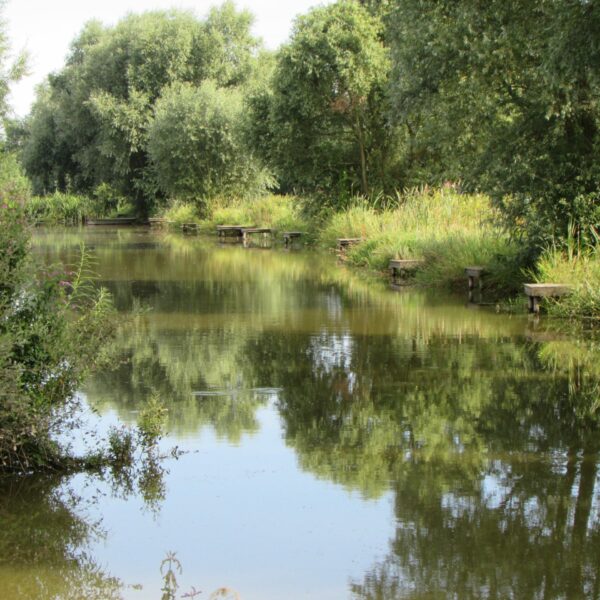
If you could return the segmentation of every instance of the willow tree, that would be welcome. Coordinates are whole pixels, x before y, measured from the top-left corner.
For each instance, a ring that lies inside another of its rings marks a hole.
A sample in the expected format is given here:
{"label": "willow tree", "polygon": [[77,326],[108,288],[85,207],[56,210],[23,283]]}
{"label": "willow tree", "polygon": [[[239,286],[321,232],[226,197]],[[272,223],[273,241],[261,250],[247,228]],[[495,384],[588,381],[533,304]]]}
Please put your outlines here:
{"label": "willow tree", "polygon": [[136,200],[141,213],[148,210],[154,198],[162,193],[155,180],[146,145],[148,127],[153,115],[155,103],[166,88],[182,82],[197,86],[209,78],[225,89],[242,85],[251,75],[255,51],[260,43],[249,33],[253,17],[246,11],[237,12],[232,3],[227,1],[222,7],[212,9],[204,20],[198,19],[192,13],[172,10],[129,15],[111,28],[94,21],[88,23],[72,45],[64,68],[49,79],[48,89],[41,93],[30,117],[30,136],[24,148],[24,165],[41,192],[68,187],[80,192],[92,192],[100,183],[108,183],[119,193]]}
{"label": "willow tree", "polygon": [[167,196],[185,200],[191,200],[201,205],[203,200],[220,194],[247,195],[259,190],[264,177],[261,167],[247,150],[242,135],[243,98],[241,92],[235,89],[219,88],[213,81],[205,81],[199,86],[183,83],[175,84],[165,89],[155,105],[154,115],[148,125],[147,148],[155,173],[157,185]]}

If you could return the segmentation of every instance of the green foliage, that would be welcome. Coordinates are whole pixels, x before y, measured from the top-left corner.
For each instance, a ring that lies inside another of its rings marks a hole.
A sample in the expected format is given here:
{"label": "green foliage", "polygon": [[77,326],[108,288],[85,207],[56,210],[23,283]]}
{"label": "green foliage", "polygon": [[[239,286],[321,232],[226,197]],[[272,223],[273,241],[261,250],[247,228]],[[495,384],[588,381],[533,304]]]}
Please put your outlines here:
{"label": "green foliage", "polygon": [[[4,119],[9,111],[8,98],[10,90],[10,85],[14,82],[18,81],[26,74],[27,68],[27,57],[25,53],[19,53],[11,64],[9,61],[14,59],[11,54],[11,50],[6,30],[6,25],[3,19],[0,22],[0,119]],[[0,14],[5,10],[6,0],[0,0]]]}
{"label": "green foliage", "polygon": [[41,270],[34,265],[29,256],[27,221],[23,204],[28,200],[18,194],[26,189],[18,175],[14,178],[14,162],[9,157],[0,161],[0,289],[0,471],[21,471],[54,466],[61,462],[60,449],[51,434],[75,404],[74,393],[84,376],[100,362],[99,350],[113,331],[106,319],[112,310],[111,298],[104,289],[96,290],[89,279],[85,254],[73,271],[60,267]]}
{"label": "green foliage", "polygon": [[[258,42],[250,34],[251,16],[245,11],[237,12],[231,2],[212,10],[203,22],[190,13],[178,11],[154,12],[128,16],[113,27],[106,27],[95,21],[89,22],[72,44],[65,66],[59,73],[50,77],[48,86],[41,89],[29,120],[29,137],[23,148],[23,161],[37,193],[72,190],[90,194],[101,184],[106,183],[119,194],[135,201],[138,212],[150,212],[155,202],[162,199],[164,193],[156,180],[154,167],[148,159],[147,136],[156,100],[174,84],[186,82],[192,88],[209,79],[220,87],[241,86],[252,74]],[[192,138],[196,132],[188,132]]]}
{"label": "green foliage", "polygon": [[600,111],[597,99],[600,91],[598,37],[600,33],[600,17],[594,2],[508,2],[494,0],[484,4],[472,1],[456,3],[409,0],[396,3],[390,15],[389,33],[394,66],[391,80],[393,117],[405,128],[409,151],[405,163],[419,181],[459,180],[492,194],[501,207],[512,230],[534,248],[566,233],[569,220],[581,226],[581,232],[598,223],[598,163]]}
{"label": "green foliage", "polygon": [[302,203],[299,198],[291,196],[267,195],[253,200],[237,200],[217,199],[211,203],[209,219],[212,225],[235,224],[241,224],[254,225],[260,227],[270,227],[277,231],[288,231],[292,230],[307,231],[311,229],[310,225],[302,215]]}
{"label": "green foliage", "polygon": [[[431,285],[450,286],[465,285],[464,267],[470,265],[484,266],[490,273],[488,281],[493,287],[506,291],[514,290],[522,280],[516,258],[518,247],[510,243],[507,236],[497,225],[498,214],[491,205],[490,199],[483,195],[462,194],[450,189],[441,189],[433,191],[414,191],[398,197],[390,208],[378,211],[362,201],[342,212],[334,214],[319,236],[322,244],[334,249],[338,238],[364,238],[363,242],[349,249],[345,258],[352,264],[368,266],[378,270],[387,270],[389,260],[395,258],[423,258],[426,264],[417,274],[416,282]],[[505,260],[513,264],[513,269],[506,269]]]}
{"label": "green foliage", "polygon": [[165,427],[167,420],[168,410],[162,402],[158,393],[153,393],[148,401],[141,411],[138,420],[138,430],[141,441],[144,446],[148,447],[156,444],[165,431]]}
{"label": "green foliage", "polygon": [[108,439],[108,459],[114,467],[119,468],[130,466],[134,463],[135,457],[136,443],[133,431],[124,427],[113,427],[109,430]]}
{"label": "green foliage", "polygon": [[544,304],[551,315],[572,318],[590,317],[596,319],[600,318],[600,251],[597,246],[582,248],[573,244],[564,249],[552,248],[545,251],[537,262],[536,281],[543,283],[565,283],[573,286],[572,292],[568,295],[557,300],[547,299]]}
{"label": "green foliage", "polygon": [[387,166],[387,156],[392,137],[384,135],[384,89],[389,68],[388,54],[380,39],[382,24],[357,2],[343,0],[331,5],[315,9],[296,20],[290,43],[280,51],[271,91],[265,89],[259,90],[249,98],[249,107],[253,114],[251,133],[257,148],[277,170],[277,174],[283,189],[328,190],[337,189],[345,193],[354,187],[367,194],[372,178],[376,187],[381,186],[382,174]]}
{"label": "green foliage", "polygon": [[179,201],[173,201],[167,209],[162,213],[162,217],[166,219],[168,222],[172,222],[178,225],[185,223],[190,223],[197,222],[199,218],[198,210],[196,205]]}
{"label": "green foliage", "polygon": [[35,196],[29,199],[25,207],[28,217],[33,223],[41,221],[57,224],[74,225],[81,224],[85,218],[95,214],[93,204],[88,197],[71,194],[58,192],[43,197]]}
{"label": "green foliage", "polygon": [[242,111],[242,96],[239,91],[217,87],[212,81],[206,81],[198,87],[185,83],[178,83],[164,89],[155,106],[154,116],[148,127],[148,153],[153,165],[158,187],[167,196],[189,201],[194,199],[200,208],[206,200],[219,194],[242,196],[255,195],[263,189],[266,178],[260,166],[252,157],[243,143],[241,123]]}
{"label": "green foliage", "polygon": [[112,217],[133,215],[134,209],[131,203],[115,189],[107,183],[102,183],[95,188],[92,194],[93,200],[93,216],[102,217]]}

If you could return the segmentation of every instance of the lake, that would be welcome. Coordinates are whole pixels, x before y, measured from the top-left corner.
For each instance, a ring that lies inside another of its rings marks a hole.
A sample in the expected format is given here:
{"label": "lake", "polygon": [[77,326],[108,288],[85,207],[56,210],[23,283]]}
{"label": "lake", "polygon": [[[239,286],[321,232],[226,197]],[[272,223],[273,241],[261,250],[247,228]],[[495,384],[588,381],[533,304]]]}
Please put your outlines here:
{"label": "lake", "polygon": [[331,254],[254,247],[143,229],[37,230],[34,250],[43,261],[74,263],[84,241],[100,283],[111,291],[118,310],[133,317],[117,338],[115,369],[92,376],[81,391],[87,436],[72,443],[81,449],[117,426],[134,427],[140,410],[154,394],[168,407],[168,433],[160,442],[165,459],[128,477],[84,475],[28,477],[0,480],[0,598],[93,598],[160,599],[169,567],[179,586],[176,597],[202,589],[201,599],[226,586],[244,600],[502,598],[600,598],[600,432],[600,337],[590,330],[521,314],[498,314],[491,308],[467,305],[465,297],[411,288],[391,290],[385,282],[345,268]]}

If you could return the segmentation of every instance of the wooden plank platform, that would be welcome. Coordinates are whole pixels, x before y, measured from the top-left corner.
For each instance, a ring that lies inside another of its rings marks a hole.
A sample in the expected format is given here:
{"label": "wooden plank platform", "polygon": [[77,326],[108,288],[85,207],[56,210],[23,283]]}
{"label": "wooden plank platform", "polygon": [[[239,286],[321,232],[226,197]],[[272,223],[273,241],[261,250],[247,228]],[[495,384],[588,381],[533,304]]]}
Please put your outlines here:
{"label": "wooden plank platform", "polygon": [[133,225],[138,221],[137,217],[118,217],[116,218],[98,219],[94,219],[86,220],[85,224],[91,226],[104,226],[127,225]]}
{"label": "wooden plank platform", "polygon": [[528,284],[524,284],[524,293],[528,296],[529,304],[529,312],[538,314],[540,309],[539,305],[541,298],[554,298],[563,296],[571,292],[572,288],[571,284],[561,284],[532,283]]}
{"label": "wooden plank platform", "polygon": [[220,225],[216,227],[217,231],[217,236],[222,237],[229,235],[240,237],[243,237],[243,231],[246,229],[250,229],[254,226],[242,225]]}
{"label": "wooden plank platform", "polygon": [[152,227],[158,227],[163,226],[167,224],[167,220],[163,218],[157,217],[151,217],[153,218],[148,218],[148,224]]}
{"label": "wooden plank platform", "polygon": [[264,234],[271,234],[273,229],[269,228],[259,228],[253,227],[251,228],[244,228],[243,231],[244,233],[249,234],[261,233]]}
{"label": "wooden plank platform", "polygon": [[199,225],[196,223],[185,223],[181,224],[182,233],[198,233],[199,229]]}
{"label": "wooden plank platform", "polygon": [[411,274],[423,266],[425,261],[422,259],[394,259],[389,261],[389,267],[393,283],[396,283],[398,279],[404,279],[409,274]]}
{"label": "wooden plank platform", "polygon": [[299,239],[303,234],[304,236],[304,232],[296,231],[286,231],[288,232],[283,232],[283,240],[285,245],[288,246],[295,239]]}
{"label": "wooden plank platform", "polygon": [[360,243],[362,240],[362,238],[340,238],[338,239],[337,240],[337,244],[338,250],[342,251],[353,245]]}
{"label": "wooden plank platform", "polygon": [[473,290],[477,286],[481,291],[482,283],[482,279],[485,274],[485,268],[481,266],[469,266],[465,268],[465,273],[468,278],[468,286],[469,290]]}
{"label": "wooden plank platform", "polygon": [[272,234],[272,228],[266,228],[252,227],[250,228],[244,228],[242,232],[242,238],[244,243],[248,241],[250,236],[256,234],[260,234],[264,237]]}

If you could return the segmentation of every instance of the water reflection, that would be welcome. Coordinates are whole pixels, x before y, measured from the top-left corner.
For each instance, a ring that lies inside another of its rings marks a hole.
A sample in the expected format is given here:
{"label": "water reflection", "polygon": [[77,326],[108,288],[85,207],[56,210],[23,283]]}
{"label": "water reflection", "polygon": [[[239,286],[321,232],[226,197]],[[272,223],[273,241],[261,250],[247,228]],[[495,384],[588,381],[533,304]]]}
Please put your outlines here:
{"label": "water reflection", "polygon": [[[169,409],[169,427],[175,439],[196,440],[207,427],[228,444],[241,445],[260,434],[259,412],[276,409],[285,445],[294,452],[300,469],[322,482],[331,482],[371,502],[392,493],[394,518],[389,524],[388,553],[357,575],[349,564],[332,597],[352,596],[371,599],[455,597],[600,598],[600,490],[599,475],[600,338],[592,333],[555,332],[522,317],[501,316],[485,311],[467,311],[458,301],[413,290],[391,293],[383,285],[339,268],[329,257],[217,246],[209,240],[135,231],[86,233],[97,257],[99,273],[123,312],[148,305],[118,341],[121,360],[115,372],[98,375],[86,388],[88,396],[101,411],[114,410],[124,422],[132,422],[151,391],[158,392]],[[38,252],[49,260],[57,255],[67,260],[75,253],[74,234],[51,233],[38,237]],[[275,443],[268,447],[274,458],[285,450]],[[248,491],[241,482],[236,491],[242,498]],[[263,586],[267,586],[269,567],[266,563]],[[262,523],[267,538],[272,523]]]}
{"label": "water reflection", "polygon": [[106,573],[88,552],[90,541],[99,534],[98,526],[77,512],[78,498],[72,494],[61,477],[27,477],[18,479],[0,480],[0,520],[2,524],[0,539],[0,597],[10,599],[102,599],[120,598],[121,583]]}

